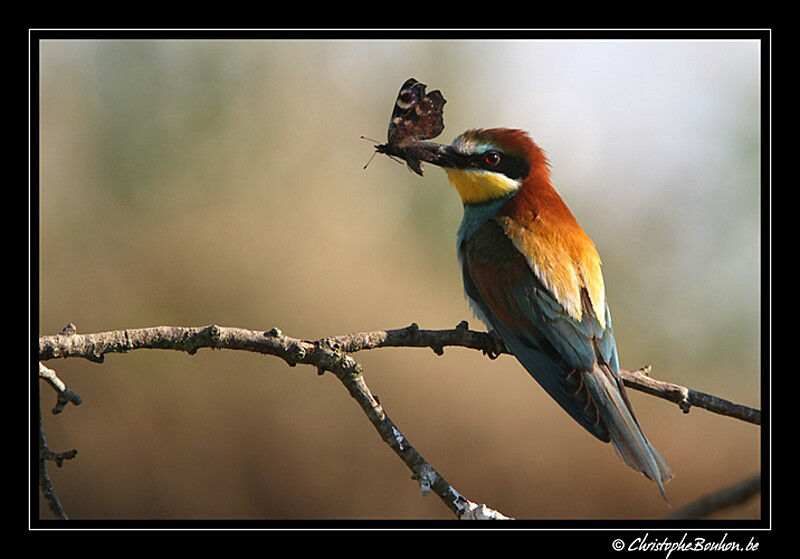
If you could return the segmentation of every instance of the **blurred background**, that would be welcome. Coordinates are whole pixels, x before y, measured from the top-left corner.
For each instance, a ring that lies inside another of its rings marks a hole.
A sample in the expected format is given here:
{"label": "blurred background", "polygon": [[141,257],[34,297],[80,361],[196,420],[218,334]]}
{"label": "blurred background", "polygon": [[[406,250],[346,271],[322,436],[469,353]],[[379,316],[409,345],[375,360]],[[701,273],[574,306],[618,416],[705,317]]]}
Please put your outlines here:
{"label": "blurred background", "polygon": [[[263,331],[275,327],[303,339],[419,324],[423,328],[449,328],[464,320],[483,330],[464,300],[454,240],[463,209],[441,170],[429,167],[423,179],[382,155],[362,169],[374,150],[361,134],[384,142],[393,102],[403,81],[412,76],[446,96],[444,143],[470,127],[510,126],[527,129],[551,160],[554,184],[600,251],[622,367],[653,366],[652,376],[760,408],[760,55],[757,41],[175,40],[48,40],[40,43],[39,334],[56,334],[71,320],[81,333],[161,325],[198,326],[214,323]],[[276,358],[241,352],[200,350],[197,354],[144,350],[108,356],[102,366],[78,359],[48,362],[85,403],[52,417],[53,392],[43,387],[43,413],[49,445],[56,450],[79,449],[78,458],[49,472],[70,518],[299,519],[453,519],[436,496],[423,497],[409,470],[383,442],[336,377],[305,366],[291,368]],[[684,504],[755,473],[760,469],[760,427],[697,409],[685,416],[674,404],[630,390],[630,397],[649,438],[677,473],[667,489],[673,509],[666,507],[656,488],[570,419],[509,355],[492,361],[475,351],[450,347],[442,357],[421,349],[383,349],[357,354],[368,384],[409,441],[464,496],[521,519],[660,519]],[[760,518],[759,497],[716,518]],[[52,517],[40,499],[41,518]]]}

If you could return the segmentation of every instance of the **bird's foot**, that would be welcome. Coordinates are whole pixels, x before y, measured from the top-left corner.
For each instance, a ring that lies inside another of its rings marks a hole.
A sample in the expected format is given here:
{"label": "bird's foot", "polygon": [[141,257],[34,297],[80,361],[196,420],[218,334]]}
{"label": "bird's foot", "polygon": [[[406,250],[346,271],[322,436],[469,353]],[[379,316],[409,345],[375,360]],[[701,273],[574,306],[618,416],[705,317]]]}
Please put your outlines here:
{"label": "bird's foot", "polygon": [[490,337],[492,342],[492,347],[482,350],[483,354],[493,360],[503,353],[508,353],[508,350],[505,345],[501,337],[497,333],[494,329],[487,331]]}

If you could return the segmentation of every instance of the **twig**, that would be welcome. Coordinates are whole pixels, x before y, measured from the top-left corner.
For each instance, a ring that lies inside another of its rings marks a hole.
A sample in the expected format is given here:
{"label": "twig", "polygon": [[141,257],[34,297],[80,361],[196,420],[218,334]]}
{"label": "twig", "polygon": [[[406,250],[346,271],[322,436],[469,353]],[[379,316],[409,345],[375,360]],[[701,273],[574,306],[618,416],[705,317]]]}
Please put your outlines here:
{"label": "twig", "polygon": [[80,405],[82,402],[82,398],[71,390],[61,381],[53,370],[45,366],[40,361],[39,366],[39,378],[46,381],[57,393],[57,401],[55,406],[52,410],[53,415],[61,412],[67,404]]}
{"label": "twig", "polygon": [[[505,348],[498,348],[496,341],[490,333],[469,330],[466,321],[462,321],[454,330],[420,330],[415,323],[405,328],[393,330],[358,333],[331,338],[340,344],[344,351],[351,353],[361,350],[385,347],[429,347],[439,355],[443,354],[443,348],[447,346],[458,346],[479,350],[488,355],[509,353]],[[761,410],[731,402],[725,399],[668,382],[657,380],[649,376],[650,365],[637,370],[620,369],[620,373],[626,386],[675,403],[687,414],[692,405],[716,413],[759,425],[761,424]]]}
{"label": "twig", "polygon": [[[276,328],[264,332],[213,325],[202,327],[178,327],[162,326],[78,335],[73,328],[54,336],[39,337],[39,361],[78,356],[101,364],[106,353],[123,353],[138,349],[160,349],[185,351],[192,355],[202,348],[245,350],[279,357],[291,366],[306,364],[314,366],[320,375],[329,370],[341,381],[361,407],[382,438],[413,472],[413,478],[418,480],[424,495],[432,489],[459,518],[503,519],[507,517],[485,506],[474,503],[460,495],[413,447],[389,418],[364,381],[362,366],[347,354],[360,351],[388,347],[429,347],[438,355],[443,355],[445,347],[454,346],[479,350],[492,358],[507,352],[490,333],[469,330],[466,320],[451,330],[421,330],[416,323],[404,328],[383,331],[363,332],[311,341],[288,337]],[[626,386],[677,403],[685,413],[693,405],[717,413],[760,425],[761,411],[674,384],[649,378],[647,367],[636,371],[620,370]],[[53,385],[54,373],[49,377],[43,375],[40,367],[40,375]],[[66,393],[66,386],[58,394]]]}
{"label": "twig", "polygon": [[761,491],[761,477],[760,473],[703,497],[687,505],[676,511],[667,518],[671,519],[694,519],[706,517],[717,511],[743,503]]}
{"label": "twig", "polygon": [[47,460],[55,461],[58,467],[62,465],[64,460],[73,459],[77,454],[77,450],[73,449],[64,453],[57,453],[50,450],[47,444],[41,417],[41,397],[39,403],[39,480],[40,490],[50,509],[58,518],[66,520],[67,516],[59,500],[47,471]]}
{"label": "twig", "polygon": [[482,504],[477,504],[465,498],[448,483],[416,450],[390,419],[368,387],[362,374],[353,374],[339,371],[334,373],[344,385],[362,409],[381,437],[413,472],[412,478],[419,482],[423,495],[427,495],[431,490],[438,495],[445,505],[461,519],[510,519],[504,515]]}
{"label": "twig", "polygon": [[[331,366],[355,371],[356,363],[345,354],[365,350],[388,347],[426,347],[441,356],[447,346],[463,347],[479,350],[488,355],[507,353],[489,333],[469,330],[465,320],[454,329],[436,330],[421,330],[416,323],[405,328],[355,333],[312,342],[271,334],[279,329],[264,333],[237,328],[211,326],[190,328],[161,326],[157,327],[68,336],[44,336],[39,338],[39,360],[45,360],[63,357],[81,357],[100,363],[106,353],[119,353],[141,348],[182,350],[192,354],[203,347],[244,350],[279,356],[292,366],[299,363],[315,365],[322,369],[335,371]],[[626,386],[676,403],[685,412],[693,406],[755,424],[761,425],[761,410],[731,402],[725,399],[671,383],[654,379],[647,375],[650,366],[635,371],[620,369]],[[330,355],[317,349],[323,343],[331,347],[340,363],[329,363]]]}
{"label": "twig", "polygon": [[416,450],[390,419],[369,389],[363,377],[363,367],[345,353],[336,339],[325,339],[313,342],[288,337],[275,327],[266,333],[236,328],[228,328],[212,325],[200,328],[158,327],[80,335],[75,334],[40,337],[39,356],[41,360],[69,357],[81,357],[100,363],[106,353],[122,353],[137,349],[169,349],[185,351],[191,354],[202,348],[234,349],[252,351],[277,356],[293,366],[299,363],[313,365],[320,374],[329,371],[335,374],[360,406],[382,438],[413,472],[412,478],[418,480],[424,494],[433,491],[457,517],[465,519],[508,519],[510,518],[482,504],[475,503],[464,497],[447,482]]}
{"label": "twig", "polygon": [[734,403],[719,397],[671,383],[654,379],[649,376],[650,365],[641,369],[633,371],[621,369],[620,373],[626,386],[674,402],[687,414],[692,406],[697,406],[718,414],[735,418],[761,426],[761,410]]}

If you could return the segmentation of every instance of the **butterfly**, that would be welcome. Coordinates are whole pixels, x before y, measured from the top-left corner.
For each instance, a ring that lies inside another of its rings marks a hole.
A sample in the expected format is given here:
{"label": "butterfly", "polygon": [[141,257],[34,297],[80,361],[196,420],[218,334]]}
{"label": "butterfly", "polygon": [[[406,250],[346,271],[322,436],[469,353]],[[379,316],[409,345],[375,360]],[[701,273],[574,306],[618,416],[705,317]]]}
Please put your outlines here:
{"label": "butterfly", "polygon": [[426,94],[426,85],[410,77],[402,86],[395,102],[389,125],[387,143],[375,146],[376,152],[398,157],[403,159],[411,170],[423,176],[422,160],[432,160],[430,152],[419,148],[421,142],[438,136],[444,130],[443,109],[446,100],[438,89]]}

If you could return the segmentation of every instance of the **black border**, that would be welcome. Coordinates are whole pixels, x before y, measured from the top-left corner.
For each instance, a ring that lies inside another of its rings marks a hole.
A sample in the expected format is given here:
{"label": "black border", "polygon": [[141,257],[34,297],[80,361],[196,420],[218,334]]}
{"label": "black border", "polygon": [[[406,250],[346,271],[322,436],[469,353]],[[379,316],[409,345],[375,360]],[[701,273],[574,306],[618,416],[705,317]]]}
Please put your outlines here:
{"label": "black border", "polygon": [[[648,533],[650,540],[667,538],[677,542],[686,531],[689,538],[704,537],[710,542],[718,541],[727,533],[727,541],[747,542],[751,534],[758,541],[767,540],[772,531],[771,470],[771,306],[771,140],[772,34],[770,29],[564,29],[524,30],[517,29],[475,30],[432,29],[410,30],[387,29],[379,30],[272,29],[260,30],[234,29],[219,30],[209,29],[40,29],[28,28],[28,44],[30,200],[29,305],[31,329],[30,419],[29,530],[62,532],[73,530],[214,530],[243,532],[249,530],[310,531],[384,531],[388,530],[443,531],[494,531],[531,533],[539,543],[577,536],[594,544],[593,552],[612,549],[611,542],[618,537],[627,542]],[[66,522],[39,518],[37,403],[39,384],[36,374],[38,357],[38,307],[39,217],[38,213],[39,155],[39,41],[51,39],[127,39],[320,39],[339,40],[380,38],[385,39],[642,39],[705,40],[740,39],[759,40],[761,47],[761,152],[762,256],[761,260],[762,350],[762,475],[761,520],[710,520],[680,521],[518,520],[512,523],[466,523],[458,521],[331,520],[71,520]]]}

